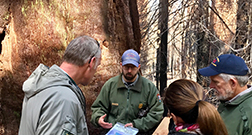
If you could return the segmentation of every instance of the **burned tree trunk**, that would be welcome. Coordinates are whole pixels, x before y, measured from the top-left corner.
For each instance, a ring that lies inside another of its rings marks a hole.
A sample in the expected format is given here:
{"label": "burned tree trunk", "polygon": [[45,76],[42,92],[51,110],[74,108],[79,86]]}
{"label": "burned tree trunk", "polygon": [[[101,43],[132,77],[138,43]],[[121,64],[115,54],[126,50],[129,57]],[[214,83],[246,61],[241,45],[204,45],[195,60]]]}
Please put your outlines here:
{"label": "burned tree trunk", "polygon": [[166,0],[161,0],[160,3],[160,18],[159,22],[160,34],[160,41],[159,52],[159,56],[157,60],[160,65],[160,68],[156,70],[160,71],[159,72],[160,86],[160,94],[163,95],[163,91],[164,89],[167,85],[167,49],[168,31],[168,1]]}

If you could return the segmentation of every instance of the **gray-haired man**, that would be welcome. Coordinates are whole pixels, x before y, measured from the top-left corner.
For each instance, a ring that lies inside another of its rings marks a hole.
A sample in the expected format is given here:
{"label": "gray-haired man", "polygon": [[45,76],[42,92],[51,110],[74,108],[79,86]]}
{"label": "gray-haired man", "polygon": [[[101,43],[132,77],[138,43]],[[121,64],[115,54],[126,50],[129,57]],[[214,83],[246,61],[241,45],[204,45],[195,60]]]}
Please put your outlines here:
{"label": "gray-haired man", "polygon": [[229,135],[251,135],[252,133],[252,86],[247,85],[248,81],[248,76],[249,70],[243,59],[239,57],[232,54],[223,54],[213,60],[213,62],[208,67],[198,70],[201,75],[206,76],[210,76],[211,81],[210,86],[211,88],[215,89],[217,93],[217,97],[221,102],[218,108],[218,110],[227,128]]}
{"label": "gray-haired man", "polygon": [[88,135],[88,131],[85,116],[85,98],[81,90],[77,85],[79,84],[86,85],[90,82],[101,60],[101,50],[97,41],[88,36],[81,36],[71,41],[65,51],[63,58],[63,62],[60,66],[54,65],[50,68],[42,64],[40,64],[27,80],[23,83],[23,90],[25,94],[23,102],[21,121],[19,131],[19,135],[60,135],[64,134],[83,135]]}

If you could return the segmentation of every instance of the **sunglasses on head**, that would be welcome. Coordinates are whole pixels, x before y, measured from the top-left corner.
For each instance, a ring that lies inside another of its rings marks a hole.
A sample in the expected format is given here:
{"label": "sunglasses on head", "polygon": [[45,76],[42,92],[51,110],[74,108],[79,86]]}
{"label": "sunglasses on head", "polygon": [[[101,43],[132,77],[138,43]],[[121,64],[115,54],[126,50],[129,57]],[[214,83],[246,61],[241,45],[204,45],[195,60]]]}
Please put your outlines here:
{"label": "sunglasses on head", "polygon": [[98,47],[95,53],[93,54],[95,55],[92,55],[89,61],[90,64],[92,58],[95,56],[98,51],[100,47],[100,45],[98,41],[96,39],[96,42],[98,46]]}

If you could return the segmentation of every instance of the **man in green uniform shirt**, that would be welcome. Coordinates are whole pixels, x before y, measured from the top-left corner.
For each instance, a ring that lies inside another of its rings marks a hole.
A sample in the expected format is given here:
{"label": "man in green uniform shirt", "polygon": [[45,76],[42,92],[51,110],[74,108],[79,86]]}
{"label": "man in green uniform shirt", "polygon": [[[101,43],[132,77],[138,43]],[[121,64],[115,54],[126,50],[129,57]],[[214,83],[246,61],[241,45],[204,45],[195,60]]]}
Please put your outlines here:
{"label": "man in green uniform shirt", "polygon": [[139,71],[140,67],[140,58],[138,54],[135,50],[129,49],[122,54],[122,61],[120,64],[122,67],[122,74],[121,74],[110,79],[103,86],[99,95],[93,104],[91,108],[92,112],[91,122],[96,126],[100,126],[105,129],[110,129],[116,122],[120,122],[128,126],[134,127],[139,129],[140,133],[142,132],[147,134],[148,131],[156,127],[157,127],[163,116],[163,104],[160,97],[159,92],[153,83],[140,75]]}

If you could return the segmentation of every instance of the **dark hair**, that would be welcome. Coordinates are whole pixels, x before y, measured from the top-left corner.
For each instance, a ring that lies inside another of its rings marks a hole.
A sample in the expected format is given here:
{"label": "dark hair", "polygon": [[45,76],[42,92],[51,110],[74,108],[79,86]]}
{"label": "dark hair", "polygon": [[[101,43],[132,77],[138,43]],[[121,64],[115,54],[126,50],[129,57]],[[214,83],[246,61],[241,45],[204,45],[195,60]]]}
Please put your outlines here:
{"label": "dark hair", "polygon": [[198,123],[201,131],[204,135],[228,135],[226,127],[215,107],[211,104],[205,101],[204,101],[203,87],[197,83],[193,81],[186,79],[179,79],[170,84],[168,88],[165,88],[164,103],[170,111],[172,113],[177,116],[181,117],[184,122],[188,124],[197,123]]}

